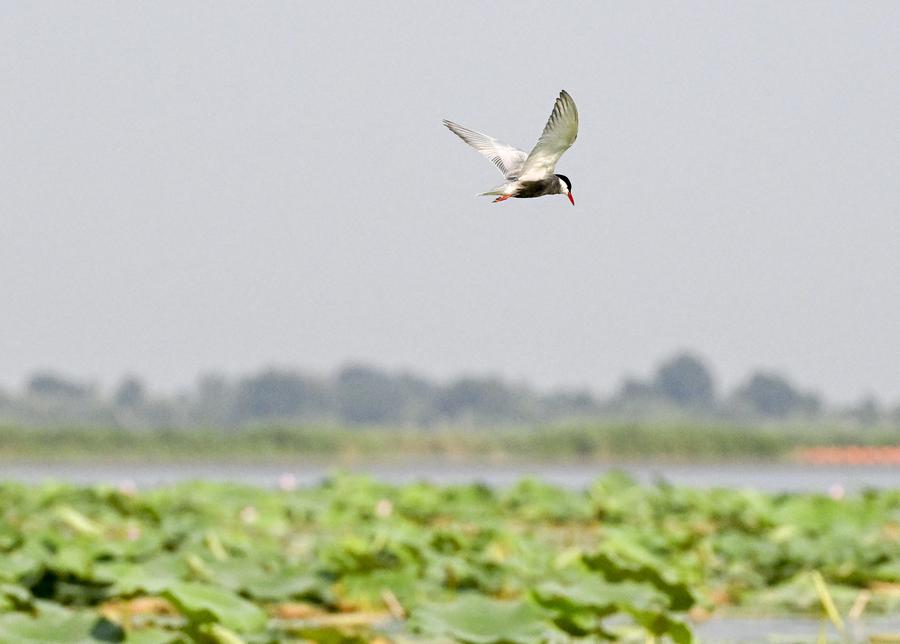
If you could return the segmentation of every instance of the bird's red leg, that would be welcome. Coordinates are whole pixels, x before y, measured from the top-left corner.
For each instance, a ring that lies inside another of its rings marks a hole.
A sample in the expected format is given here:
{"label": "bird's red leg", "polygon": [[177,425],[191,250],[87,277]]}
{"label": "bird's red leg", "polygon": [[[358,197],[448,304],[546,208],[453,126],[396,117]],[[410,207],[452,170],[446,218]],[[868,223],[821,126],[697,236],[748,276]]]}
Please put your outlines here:
{"label": "bird's red leg", "polygon": [[491,203],[496,203],[504,201],[510,198],[510,195],[503,195],[498,197]]}

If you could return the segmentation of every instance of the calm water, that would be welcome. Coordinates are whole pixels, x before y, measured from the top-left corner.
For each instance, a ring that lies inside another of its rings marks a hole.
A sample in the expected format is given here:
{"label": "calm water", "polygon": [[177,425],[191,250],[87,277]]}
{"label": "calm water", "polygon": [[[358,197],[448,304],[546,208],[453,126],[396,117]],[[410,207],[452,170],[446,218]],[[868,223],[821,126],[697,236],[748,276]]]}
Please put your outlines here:
{"label": "calm water", "polygon": [[869,642],[874,635],[900,634],[900,617],[868,617],[859,622],[849,620],[846,624],[846,637],[842,637],[828,621],[824,619],[785,617],[781,618],[716,618],[693,627],[700,642],[714,642],[718,644],[796,644],[805,643],[814,644],[824,640],[820,639],[822,633],[826,634],[828,642],[856,643]]}
{"label": "calm water", "polygon": [[[625,463],[614,465],[560,464],[483,464],[425,460],[396,463],[372,463],[343,466],[343,470],[369,475],[388,483],[404,483],[423,480],[439,484],[482,482],[492,486],[507,486],[526,476],[539,478],[547,482],[574,489],[586,487],[596,478],[615,469],[626,471],[642,483],[661,481],[691,487],[747,487],[771,492],[790,491],[820,492],[839,491],[852,492],[868,488],[900,488],[900,466],[816,466],[789,464],[755,464],[749,463],[692,465]],[[293,477],[299,485],[313,485],[339,468],[330,463],[191,463],[187,462],[93,463],[0,462],[0,480],[15,480],[28,483],[56,480],[82,484],[104,483],[119,484],[126,482],[145,487],[197,479],[236,482],[273,488],[283,476]]]}

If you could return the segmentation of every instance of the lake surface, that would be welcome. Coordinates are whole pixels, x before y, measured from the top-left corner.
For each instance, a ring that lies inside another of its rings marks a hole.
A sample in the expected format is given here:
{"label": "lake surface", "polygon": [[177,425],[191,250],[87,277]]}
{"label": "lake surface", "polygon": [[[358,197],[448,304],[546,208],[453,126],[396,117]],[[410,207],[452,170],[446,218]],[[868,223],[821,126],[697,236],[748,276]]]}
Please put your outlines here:
{"label": "lake surface", "polygon": [[695,633],[700,642],[715,642],[719,644],[796,644],[805,643],[814,644],[823,640],[819,638],[824,632],[828,642],[858,643],[867,642],[875,635],[900,634],[900,617],[871,616],[858,621],[846,621],[846,636],[842,636],[826,618],[820,619],[797,617],[753,618],[736,618],[732,617],[716,618],[694,626]]}
{"label": "lake surface", "polygon": [[413,461],[361,463],[350,465],[322,462],[237,463],[233,462],[140,462],[136,463],[96,462],[0,462],[0,480],[13,480],[29,483],[55,480],[81,484],[132,484],[138,487],[149,487],[189,480],[206,480],[235,482],[272,488],[286,481],[302,486],[315,484],[337,470],[369,475],[385,482],[399,484],[420,481],[447,484],[481,482],[491,486],[509,486],[524,477],[534,477],[553,484],[573,489],[584,488],[597,478],[613,470],[623,470],[643,484],[664,481],[676,485],[700,488],[721,487],[751,488],[771,492],[795,491],[839,494],[855,492],[867,488],[900,488],[900,466],[818,466],[783,463],[650,464],[646,463],[592,464],[553,464],[539,463],[493,464],[421,459]]}

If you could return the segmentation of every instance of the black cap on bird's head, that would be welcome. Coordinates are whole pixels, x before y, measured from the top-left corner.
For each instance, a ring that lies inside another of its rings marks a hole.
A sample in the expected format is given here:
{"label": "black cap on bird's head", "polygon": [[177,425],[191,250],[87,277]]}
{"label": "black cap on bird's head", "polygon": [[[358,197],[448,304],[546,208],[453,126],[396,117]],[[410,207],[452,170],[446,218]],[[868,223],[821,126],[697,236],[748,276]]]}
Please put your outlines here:
{"label": "black cap on bird's head", "polygon": [[574,199],[571,193],[572,185],[571,181],[565,175],[557,174],[553,176],[557,176],[566,186],[566,195],[569,199],[574,207]]}

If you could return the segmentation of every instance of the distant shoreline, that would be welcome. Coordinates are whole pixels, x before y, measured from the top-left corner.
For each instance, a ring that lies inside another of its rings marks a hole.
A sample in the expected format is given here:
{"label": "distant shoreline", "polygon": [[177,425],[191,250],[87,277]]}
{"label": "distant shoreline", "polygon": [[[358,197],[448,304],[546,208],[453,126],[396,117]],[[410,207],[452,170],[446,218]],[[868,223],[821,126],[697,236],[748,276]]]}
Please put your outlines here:
{"label": "distant shoreline", "polygon": [[865,431],[816,427],[747,427],[694,423],[572,423],[546,426],[419,429],[409,428],[361,428],[329,426],[264,426],[235,429],[210,428],[137,430],[81,427],[37,429],[0,425],[0,462],[30,460],[63,461],[170,462],[193,461],[224,462],[327,462],[331,463],[394,462],[412,459],[437,459],[445,462],[613,464],[627,462],[694,463],[763,462],[900,464],[900,434],[895,430]]}

